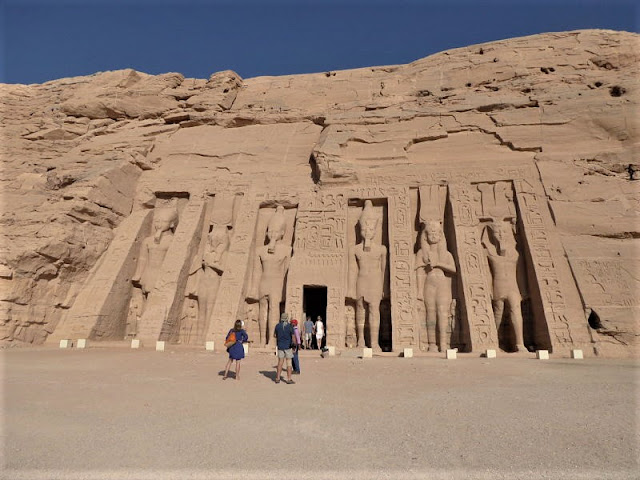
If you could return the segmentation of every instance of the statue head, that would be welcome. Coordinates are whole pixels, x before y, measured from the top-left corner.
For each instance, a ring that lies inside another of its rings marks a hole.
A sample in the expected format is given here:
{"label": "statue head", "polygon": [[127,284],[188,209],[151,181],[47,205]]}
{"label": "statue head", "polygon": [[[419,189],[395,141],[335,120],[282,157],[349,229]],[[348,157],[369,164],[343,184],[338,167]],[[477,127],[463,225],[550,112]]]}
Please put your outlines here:
{"label": "statue head", "polygon": [[272,254],[275,250],[276,243],[284,237],[286,229],[286,219],[284,213],[284,207],[280,205],[276,207],[276,211],[269,221],[266,234],[268,241],[268,252]]}
{"label": "statue head", "polygon": [[376,231],[378,223],[378,217],[375,212],[371,200],[366,200],[364,206],[363,210],[361,214],[358,222],[360,227],[360,231],[366,246],[374,238]]}
{"label": "statue head", "polygon": [[441,241],[443,236],[442,223],[436,220],[428,220],[423,223],[423,239],[427,241],[430,244],[437,244]]}
{"label": "statue head", "polygon": [[505,249],[508,245],[515,243],[514,233],[510,224],[500,221],[494,221],[493,223],[489,224],[489,228],[498,246],[498,250],[503,253]]}
{"label": "statue head", "polygon": [[165,208],[159,208],[154,213],[153,225],[154,233],[154,240],[156,243],[160,241],[162,234],[166,231],[174,231],[178,223],[178,213],[176,207],[169,207]]}

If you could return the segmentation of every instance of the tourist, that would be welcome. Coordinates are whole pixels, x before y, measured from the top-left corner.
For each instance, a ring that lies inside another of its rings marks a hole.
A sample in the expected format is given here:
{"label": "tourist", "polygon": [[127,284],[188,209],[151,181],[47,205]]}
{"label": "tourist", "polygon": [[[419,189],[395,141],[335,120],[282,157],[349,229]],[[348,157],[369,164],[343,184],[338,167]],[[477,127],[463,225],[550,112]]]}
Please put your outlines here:
{"label": "tourist", "polygon": [[305,349],[310,349],[312,344],[312,338],[314,330],[314,325],[310,317],[307,316],[305,321],[303,325],[303,331],[305,343]]}
{"label": "tourist", "polygon": [[234,333],[236,340],[234,344],[227,348],[229,355],[229,359],[226,365],[223,380],[227,379],[229,370],[231,365],[234,360],[236,361],[235,379],[239,381],[240,366],[240,362],[245,356],[243,343],[248,341],[248,335],[243,328],[243,322],[240,320],[236,320],[234,327],[227,333],[227,339],[231,333]]}
{"label": "tourist", "polygon": [[316,321],[315,324],[314,328],[316,339],[317,346],[320,351],[322,348],[322,340],[324,336],[324,324],[321,316],[318,316]]}
{"label": "tourist", "polygon": [[292,345],[297,348],[297,345],[292,326],[288,322],[289,318],[287,313],[282,313],[280,317],[280,321],[276,326],[274,332],[274,336],[276,339],[278,360],[275,384],[280,383],[282,367],[286,359],[287,379],[284,383],[291,384],[295,383],[292,379],[292,371],[291,360],[293,357]]}
{"label": "tourist", "polygon": [[294,374],[300,374],[300,367],[298,351],[301,344],[301,338],[300,333],[298,327],[298,322],[295,318],[291,322],[292,327],[293,325],[294,334],[296,341],[296,345],[293,349],[292,369]]}

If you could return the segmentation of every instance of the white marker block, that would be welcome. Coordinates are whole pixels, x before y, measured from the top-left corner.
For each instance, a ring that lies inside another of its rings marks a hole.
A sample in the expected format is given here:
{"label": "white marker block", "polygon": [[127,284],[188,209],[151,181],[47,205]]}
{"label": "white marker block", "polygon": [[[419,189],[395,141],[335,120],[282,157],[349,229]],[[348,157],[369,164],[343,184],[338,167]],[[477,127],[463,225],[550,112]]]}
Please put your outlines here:
{"label": "white marker block", "polygon": [[60,340],[59,347],[62,348],[71,348],[72,346],[73,345],[71,340],[67,339],[62,339],[64,340]]}
{"label": "white marker block", "polygon": [[583,351],[580,349],[574,349],[572,350],[571,351],[571,358],[576,359],[583,359]]}
{"label": "white marker block", "polygon": [[457,359],[457,349],[447,349],[446,352],[446,359],[450,360]]}
{"label": "white marker block", "polygon": [[542,360],[548,360],[549,358],[549,354],[548,350],[537,350],[536,353],[536,358]]}
{"label": "white marker block", "polygon": [[249,353],[249,344],[245,343],[242,344],[243,347],[245,356],[247,356]]}
{"label": "white marker block", "polygon": [[163,341],[157,341],[156,344],[156,351],[164,351],[165,349],[165,342]]}
{"label": "white marker block", "polygon": [[371,348],[363,348],[363,351],[362,358],[372,358],[373,356],[373,349]]}
{"label": "white marker block", "polygon": [[87,340],[85,339],[79,339],[78,338],[76,347],[80,349],[82,349],[86,348],[87,344]]}
{"label": "white marker block", "polygon": [[205,349],[208,351],[214,351],[215,342],[213,341],[207,341],[205,344]]}
{"label": "white marker block", "polygon": [[131,347],[132,349],[136,349],[140,348],[140,340],[138,339],[132,339],[131,343]]}
{"label": "white marker block", "polygon": [[492,349],[487,349],[485,354],[486,358],[496,358],[497,356],[497,354],[496,350]]}
{"label": "white marker block", "polygon": [[328,346],[328,355],[331,356],[335,356],[336,353],[335,346]]}
{"label": "white marker block", "polygon": [[411,348],[404,348],[403,351],[403,357],[406,358],[412,358],[413,356],[413,349]]}

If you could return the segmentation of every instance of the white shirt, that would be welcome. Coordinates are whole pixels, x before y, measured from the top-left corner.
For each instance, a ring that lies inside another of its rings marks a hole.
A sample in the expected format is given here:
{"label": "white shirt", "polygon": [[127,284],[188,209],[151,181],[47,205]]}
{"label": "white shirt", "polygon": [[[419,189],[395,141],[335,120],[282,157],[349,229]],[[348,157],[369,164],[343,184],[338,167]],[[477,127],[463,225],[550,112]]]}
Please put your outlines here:
{"label": "white shirt", "polygon": [[321,320],[317,320],[315,324],[316,334],[316,336],[323,337],[324,335],[324,325],[322,321]]}

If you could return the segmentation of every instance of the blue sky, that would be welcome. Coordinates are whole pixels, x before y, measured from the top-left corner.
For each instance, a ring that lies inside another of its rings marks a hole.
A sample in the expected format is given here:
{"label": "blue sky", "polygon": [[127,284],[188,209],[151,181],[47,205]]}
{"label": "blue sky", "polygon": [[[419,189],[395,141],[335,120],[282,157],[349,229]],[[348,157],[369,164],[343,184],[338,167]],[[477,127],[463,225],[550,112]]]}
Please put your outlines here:
{"label": "blue sky", "polygon": [[129,0],[0,0],[0,81],[8,83],[39,83],[53,79],[124,68],[131,68],[153,74],[177,71],[191,78],[207,78],[216,71],[232,69],[243,77],[319,72],[369,66],[407,63],[443,50],[495,40],[538,33],[589,28],[601,28],[639,32],[640,4],[637,0],[423,0],[251,0]]}

